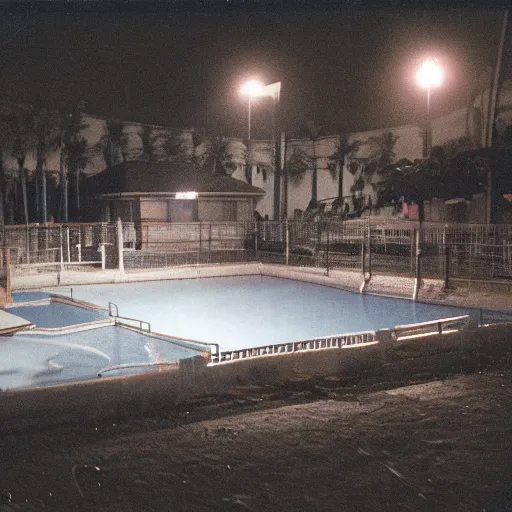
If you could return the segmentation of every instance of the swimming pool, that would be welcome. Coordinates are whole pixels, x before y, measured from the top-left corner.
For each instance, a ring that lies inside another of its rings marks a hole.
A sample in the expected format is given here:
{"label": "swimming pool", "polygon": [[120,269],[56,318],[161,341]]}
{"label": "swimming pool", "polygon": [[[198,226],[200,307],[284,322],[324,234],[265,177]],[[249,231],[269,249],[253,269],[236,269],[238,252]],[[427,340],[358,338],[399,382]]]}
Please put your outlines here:
{"label": "swimming pool", "polygon": [[[238,276],[201,279],[192,279],[97,285],[84,285],[73,287],[73,297],[107,308],[109,302],[117,303],[120,315],[145,320],[151,324],[152,330],[179,337],[220,344],[222,350],[231,350],[331,335],[370,330],[475,313],[468,309],[414,302],[409,300],[372,296],[309,283],[265,276]],[[70,288],[51,288],[56,293],[69,296]]]}

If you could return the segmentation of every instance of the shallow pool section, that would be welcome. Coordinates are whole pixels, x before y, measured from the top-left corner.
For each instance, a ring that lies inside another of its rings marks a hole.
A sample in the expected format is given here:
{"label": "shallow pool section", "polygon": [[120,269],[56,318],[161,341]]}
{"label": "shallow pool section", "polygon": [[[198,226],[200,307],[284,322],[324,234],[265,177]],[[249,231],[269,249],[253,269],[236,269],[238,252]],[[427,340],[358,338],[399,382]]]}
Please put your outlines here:
{"label": "shallow pool section", "polygon": [[18,306],[10,307],[5,310],[10,313],[27,320],[38,327],[45,328],[59,328],[79,324],[87,323],[108,318],[108,311],[99,309],[93,309],[55,302],[51,302],[47,304]]}
{"label": "shallow pool section", "polygon": [[[319,285],[284,279],[261,276],[228,277],[98,285],[85,285],[73,287],[73,297],[107,308],[110,301],[118,305],[120,315],[144,320],[151,323],[152,330],[180,337],[220,344],[223,351],[346,333],[364,331],[469,314],[471,310],[461,308],[420,303],[402,299],[386,298],[355,293]],[[51,291],[70,296],[70,288],[56,288]]]}
{"label": "shallow pool section", "polygon": [[51,298],[51,294],[45,292],[37,291],[27,291],[23,292],[13,292],[12,297],[14,303],[39,301]]}
{"label": "shallow pool section", "polygon": [[105,372],[103,376],[108,377],[145,371],[159,371],[166,366],[136,366],[137,363],[154,363],[171,362],[199,355],[204,347],[178,340],[174,343],[162,337],[114,326],[107,326],[58,336],[52,335],[19,333],[8,337],[0,337],[0,389],[47,386],[77,380],[96,379],[100,370],[118,365],[127,365],[134,363],[134,367]]}

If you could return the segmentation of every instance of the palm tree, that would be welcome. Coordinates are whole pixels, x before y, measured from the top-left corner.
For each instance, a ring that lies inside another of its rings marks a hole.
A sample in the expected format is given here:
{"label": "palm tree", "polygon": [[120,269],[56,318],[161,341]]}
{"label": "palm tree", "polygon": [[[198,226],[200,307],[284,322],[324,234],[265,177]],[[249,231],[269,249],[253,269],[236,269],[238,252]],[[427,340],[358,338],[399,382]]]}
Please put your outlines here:
{"label": "palm tree", "polygon": [[74,180],[75,209],[74,216],[76,220],[80,219],[81,208],[80,193],[81,173],[85,168],[89,160],[88,156],[86,155],[87,147],[87,140],[83,137],[75,137],[67,140],[64,146],[64,150],[66,157],[66,164],[69,171]]}
{"label": "palm tree", "polygon": [[141,157],[150,163],[154,162],[156,154],[155,149],[155,143],[159,140],[164,137],[162,134],[154,134],[153,131],[154,131],[152,127],[148,125],[142,125],[138,133],[140,139],[142,144],[142,150]]}
{"label": "palm tree", "polygon": [[59,143],[60,147],[60,216],[63,221],[67,222],[69,218],[69,178],[68,171],[71,171],[76,183],[76,209],[78,214],[80,208],[79,185],[79,174],[80,170],[77,166],[81,160],[87,147],[86,143],[81,142],[80,132],[89,126],[83,120],[82,115],[80,111],[83,104],[80,103],[71,107],[67,104],[61,108],[59,113],[60,135]]}
{"label": "palm tree", "polygon": [[162,149],[163,149],[167,158],[168,159],[176,161],[186,161],[192,163],[195,170],[197,162],[196,153],[197,146],[203,142],[201,138],[198,143],[195,134],[197,132],[192,132],[191,149],[189,143],[180,130],[172,129],[168,129],[166,134],[162,134],[157,137],[163,139]]}
{"label": "palm tree", "polygon": [[18,166],[18,176],[22,194],[24,220],[25,224],[29,223],[28,203],[27,194],[27,172],[24,166],[27,154],[35,147],[35,135],[33,129],[32,120],[30,112],[21,110],[9,116],[8,125],[11,137],[11,156],[16,159]]}
{"label": "palm tree", "polygon": [[125,159],[125,152],[127,145],[127,138],[124,132],[124,123],[118,119],[107,119],[105,125],[104,134],[101,138],[97,146],[99,150],[101,150],[103,157],[108,169],[118,163],[119,153],[121,153],[123,162]]}
{"label": "palm tree", "polygon": [[47,152],[57,146],[60,138],[59,121],[57,113],[43,104],[42,100],[39,97],[32,109],[32,127],[36,141],[36,168],[35,172],[36,186],[36,204],[37,216],[42,222],[47,223],[47,197],[46,180],[45,161]]}
{"label": "palm tree", "polygon": [[285,163],[285,170],[290,182],[295,185],[299,185],[307,171],[310,170],[313,165],[313,158],[300,148],[294,148],[289,159]]}
{"label": "palm tree", "polygon": [[335,151],[329,158],[328,168],[333,179],[338,178],[338,199],[341,203],[343,196],[343,170],[347,159],[352,159],[361,146],[361,142],[357,140],[349,142],[347,135],[341,135]]}
{"label": "palm tree", "polygon": [[213,175],[230,175],[236,170],[236,165],[233,160],[233,154],[231,154],[228,147],[229,141],[221,136],[208,141],[205,145],[205,150],[200,159],[199,169],[204,173],[207,173]]}

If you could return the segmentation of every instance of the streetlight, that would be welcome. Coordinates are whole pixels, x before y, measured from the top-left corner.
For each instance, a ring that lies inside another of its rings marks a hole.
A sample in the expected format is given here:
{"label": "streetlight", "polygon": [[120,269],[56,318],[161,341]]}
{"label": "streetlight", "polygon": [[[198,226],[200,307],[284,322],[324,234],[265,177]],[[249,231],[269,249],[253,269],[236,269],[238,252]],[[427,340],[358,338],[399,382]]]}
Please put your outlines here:
{"label": "streetlight", "polygon": [[425,136],[424,153],[424,157],[429,157],[431,148],[431,131],[430,108],[430,100],[432,88],[440,86],[443,80],[443,72],[436,59],[426,59],[420,67],[417,73],[417,79],[420,87],[425,88],[427,92],[427,100],[426,123]]}
{"label": "streetlight", "polygon": [[261,96],[263,91],[264,87],[262,83],[256,80],[249,80],[241,86],[240,90],[240,94],[247,96],[248,100],[248,141],[252,140],[251,139],[251,102],[252,98]]}
{"label": "streetlight", "polygon": [[248,96],[248,143],[249,155],[251,152],[251,99],[258,97],[270,97],[273,99],[272,122],[272,134],[275,153],[274,157],[275,165],[274,188],[274,219],[277,220],[280,218],[280,197],[281,193],[280,188],[281,152],[281,146],[279,133],[280,127],[278,111],[278,105],[280,98],[281,82],[276,82],[265,86],[256,80],[250,80],[240,87],[240,94]]}

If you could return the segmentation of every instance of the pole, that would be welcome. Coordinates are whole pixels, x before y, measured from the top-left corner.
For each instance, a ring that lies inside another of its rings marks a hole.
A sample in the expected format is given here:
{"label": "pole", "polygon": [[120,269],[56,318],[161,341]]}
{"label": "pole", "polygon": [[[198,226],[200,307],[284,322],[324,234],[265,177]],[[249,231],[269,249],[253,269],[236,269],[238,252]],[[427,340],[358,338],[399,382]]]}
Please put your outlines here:
{"label": "pole", "polygon": [[425,144],[424,157],[430,157],[431,147],[431,124],[430,115],[431,93],[431,88],[427,86],[427,97],[426,120],[425,140]]}
{"label": "pole", "polygon": [[249,94],[248,99],[248,140],[250,144],[251,138],[251,97]]}
{"label": "pole", "polygon": [[117,228],[118,250],[118,269],[120,273],[120,274],[124,274],[124,267],[123,250],[124,244],[123,239],[122,222],[120,218],[118,218],[117,221]]}
{"label": "pole", "polygon": [[280,136],[278,136],[280,123],[279,122],[278,98],[273,98],[272,121],[272,138],[274,150],[274,203],[273,208],[274,212],[274,220],[280,221],[281,219],[281,163],[281,151]]}
{"label": "pole", "polygon": [[501,33],[496,64],[494,71],[492,86],[490,93],[486,140],[486,147],[491,147],[492,143],[494,122],[496,114],[496,108],[499,86],[499,77],[501,70],[503,50],[506,35],[509,13],[509,8],[507,8],[504,13]]}
{"label": "pole", "polygon": [[416,270],[414,283],[413,296],[413,300],[416,301],[418,297],[419,290],[421,283],[421,267],[420,269],[421,261],[421,246],[420,242],[421,242],[420,236],[421,230],[415,230],[416,250]]}
{"label": "pole", "polygon": [[66,228],[67,242],[67,256],[68,264],[71,260],[70,243],[70,232],[69,227]]}
{"label": "pole", "polygon": [[64,266],[63,247],[63,241],[62,226],[59,226],[60,244],[60,270],[62,271],[64,270]]}
{"label": "pole", "polygon": [[285,250],[285,263],[288,267],[289,263],[289,244],[290,246],[289,239],[289,229],[288,220],[285,220],[285,243],[286,241]]}
{"label": "pole", "polygon": [[326,274],[328,278],[329,276],[329,241],[330,243],[329,237],[330,225],[331,224],[327,223],[326,244]]}

